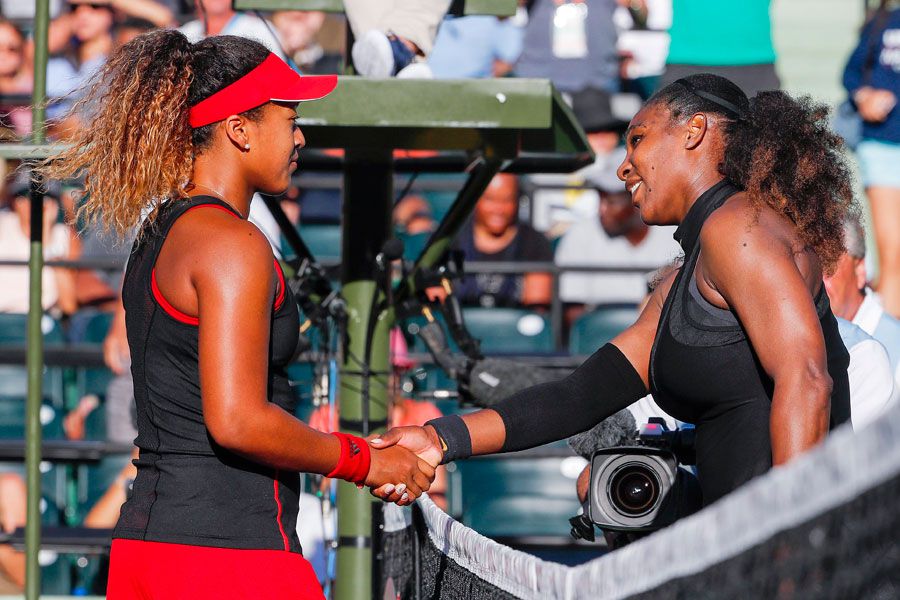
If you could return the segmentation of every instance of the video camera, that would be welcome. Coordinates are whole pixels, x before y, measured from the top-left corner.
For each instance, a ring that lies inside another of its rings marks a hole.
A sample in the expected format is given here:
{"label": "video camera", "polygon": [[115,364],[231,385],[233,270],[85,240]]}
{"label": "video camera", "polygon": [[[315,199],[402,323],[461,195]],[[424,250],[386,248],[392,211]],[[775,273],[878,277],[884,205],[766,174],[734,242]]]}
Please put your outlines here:
{"label": "video camera", "polygon": [[610,546],[618,547],[640,536],[667,526],[679,519],[700,509],[702,502],[698,479],[686,466],[695,464],[693,427],[670,431],[662,418],[651,418],[640,432],[634,445],[598,449],[592,455],[590,463],[590,481],[583,514],[570,519],[573,538],[594,541],[594,525],[606,533],[617,532],[636,535],[607,535],[607,542],[611,537],[617,541]]}

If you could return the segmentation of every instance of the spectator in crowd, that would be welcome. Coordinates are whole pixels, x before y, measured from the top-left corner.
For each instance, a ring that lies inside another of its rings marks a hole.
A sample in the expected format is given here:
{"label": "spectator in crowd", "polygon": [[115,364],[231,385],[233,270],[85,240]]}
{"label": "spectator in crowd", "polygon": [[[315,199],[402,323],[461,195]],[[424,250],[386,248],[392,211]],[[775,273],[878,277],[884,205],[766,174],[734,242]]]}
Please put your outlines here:
{"label": "spectator in crowd", "polygon": [[900,322],[885,311],[876,295],[867,286],[867,281],[865,260],[866,250],[863,227],[857,219],[846,221],[844,228],[844,240],[846,251],[838,261],[834,273],[824,278],[832,309],[835,315],[849,321],[880,342],[886,349],[890,360],[894,381],[895,396],[900,396]]}
{"label": "spectator in crowd", "polygon": [[31,131],[31,110],[29,101],[15,100],[16,96],[26,96],[31,94],[33,83],[33,71],[26,57],[26,39],[20,29],[11,21],[0,17],[0,98],[0,139],[13,139],[23,137]]}
{"label": "spectator in crowd", "polygon": [[[49,37],[49,50],[52,55],[47,64],[47,94],[49,98],[59,98],[76,93],[105,62],[115,45],[114,26],[117,21],[129,18],[144,19],[159,27],[173,25],[175,21],[172,11],[154,0],[67,0],[70,10],[51,22]],[[62,137],[79,125],[77,121],[70,119],[55,124],[51,133]],[[68,101],[51,106],[48,115],[51,119],[61,115],[70,105]]]}
{"label": "spectator in crowd", "polygon": [[450,0],[382,0],[375,2],[368,0],[344,0],[345,13],[356,40],[351,50],[354,67],[360,75],[376,78],[397,77],[423,78],[432,77],[431,71],[423,60],[429,56],[440,24],[450,6]]}
{"label": "spectator in crowd", "polygon": [[[518,216],[519,202],[519,187],[517,177],[507,174],[500,174],[495,176],[476,205],[471,223],[459,233],[455,244],[464,254],[466,261],[543,262],[552,261],[552,249],[547,239],[528,224],[519,222]],[[547,273],[528,272],[523,275],[482,273],[466,276],[457,289],[460,300],[464,303],[488,307],[499,306],[545,306],[550,304],[552,296],[552,276]]]}
{"label": "spectator in crowd", "polygon": [[523,49],[515,68],[516,75],[523,77],[549,78],[560,91],[574,93],[586,88],[595,88],[611,94],[619,90],[619,56],[616,48],[617,36],[612,17],[617,7],[617,0],[581,0],[575,1],[533,0],[528,11],[528,22],[525,28]]}
{"label": "spectator in crowd", "polygon": [[341,71],[343,61],[340,54],[326,51],[318,40],[318,35],[325,22],[326,14],[320,11],[278,11],[272,14],[272,21],[279,37],[282,41],[284,50],[287,54],[290,64],[305,74],[333,74]]}
{"label": "spectator in crowd", "polygon": [[[533,193],[533,225],[551,239],[557,239],[564,235],[573,223],[594,219],[597,213],[599,200],[597,192],[589,182],[595,178],[598,171],[606,173],[609,169],[610,153],[614,151],[621,140],[628,122],[613,112],[611,97],[607,92],[594,88],[587,88],[571,95],[571,106],[575,117],[585,132],[588,142],[596,156],[594,163],[570,174],[534,174],[528,178],[536,187]],[[615,189],[625,189],[620,183]]]}
{"label": "spectator in crowd", "polygon": [[843,82],[863,121],[862,139],[857,148],[862,179],[870,204],[880,267],[877,289],[883,300],[885,309],[895,317],[900,317],[900,211],[900,135],[900,112],[896,108],[897,98],[900,93],[900,9],[887,10],[887,1],[881,1],[879,9],[863,28],[859,43],[850,58],[844,72]]}
{"label": "spectator in crowd", "polygon": [[[30,222],[29,177],[23,174],[18,177],[11,187],[8,197],[9,210],[0,211],[0,259],[28,261],[30,250]],[[48,185],[44,199],[43,220],[44,260],[74,260],[79,256],[80,244],[71,228],[59,222],[61,189],[58,184],[52,182]],[[72,271],[63,268],[45,267],[42,276],[42,305],[45,310],[52,310],[71,315],[77,308],[76,293]],[[27,313],[29,306],[29,271],[24,265],[0,267],[0,312],[13,313]]]}
{"label": "spectator in crowd", "polygon": [[233,35],[252,39],[261,43],[282,59],[286,58],[273,24],[256,14],[246,12],[236,11],[232,8],[232,0],[205,0],[196,3],[197,19],[185,23],[179,29],[193,44],[209,36],[224,35]]}
{"label": "spectator in crowd", "polygon": [[414,235],[433,232],[437,225],[432,213],[431,206],[425,198],[416,194],[411,194],[406,196],[394,207],[392,215],[395,231],[407,235]]}
{"label": "spectator in crowd", "polygon": [[850,390],[850,415],[853,428],[859,430],[876,420],[894,405],[897,401],[894,394],[894,380],[888,355],[883,345],[859,327],[842,318],[837,318],[840,336],[850,355],[850,363],[848,367],[848,375]]}
{"label": "spectator in crowd", "polygon": [[114,47],[118,48],[124,45],[139,35],[149,31],[157,27],[155,24],[148,20],[135,17],[128,17],[114,25]]}
{"label": "spectator in crowd", "polygon": [[[623,91],[635,93],[646,101],[658,87],[659,80],[664,71],[669,48],[669,34],[672,18],[672,0],[639,0],[636,4],[647,12],[635,16],[634,11],[620,7],[616,14],[615,21],[620,28],[617,46],[621,60],[620,69]],[[631,0],[621,0],[620,4],[632,4]]]}
{"label": "spectator in crowd", "polygon": [[781,86],[775,68],[776,56],[771,36],[770,0],[746,0],[738,2],[722,2],[718,0],[673,0],[673,9],[669,52],[666,69],[659,86],[664,87],[682,78],[699,73],[710,73],[728,78],[736,84],[750,97],[761,91],[777,89]]}
{"label": "spectator in crowd", "polygon": [[441,25],[431,53],[428,58],[428,64],[436,79],[503,77],[510,73],[522,50],[523,30],[512,19],[483,15],[475,15],[460,17],[446,17]]}
{"label": "spectator in crowd", "polygon": [[[0,526],[5,534],[12,534],[17,528],[26,526],[27,504],[27,491],[25,481],[19,472],[9,472],[0,473]],[[25,586],[25,555],[23,551],[17,550],[10,544],[0,544],[0,594],[19,594]]]}
{"label": "spectator in crowd", "polygon": [[[641,219],[639,211],[632,203],[631,196],[616,175],[616,169],[626,153],[620,147],[589,173],[586,183],[598,191],[600,198],[597,217],[576,222],[562,238],[556,250],[555,261],[559,266],[598,267],[645,267],[649,270],[672,261],[681,251],[673,238],[674,226],[648,226]],[[560,281],[560,296],[563,301],[577,305],[568,311],[570,321],[587,306],[615,303],[639,303],[647,291],[646,276],[640,273],[621,274],[564,273]]]}

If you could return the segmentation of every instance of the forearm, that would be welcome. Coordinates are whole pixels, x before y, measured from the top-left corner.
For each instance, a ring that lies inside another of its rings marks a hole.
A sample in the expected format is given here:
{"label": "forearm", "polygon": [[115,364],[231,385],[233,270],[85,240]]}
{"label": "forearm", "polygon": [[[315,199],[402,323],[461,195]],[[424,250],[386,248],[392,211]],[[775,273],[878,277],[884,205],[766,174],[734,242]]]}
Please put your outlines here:
{"label": "forearm", "polygon": [[[436,432],[444,441],[445,461],[465,456],[522,450],[565,438],[585,430],[644,396],[647,391],[640,376],[620,350],[611,343],[598,350],[570,375],[560,381],[538,385],[519,392],[487,409],[463,416],[462,420],[468,431],[459,432],[453,425],[451,417],[441,419],[443,424],[434,422]],[[471,443],[471,448],[461,449],[460,438]]]}
{"label": "forearm", "polygon": [[340,442],[335,436],[314,430],[276,405],[268,403],[264,407],[243,413],[233,420],[241,425],[213,434],[216,442],[229,450],[256,462],[291,471],[329,474],[340,460]]}
{"label": "forearm", "polygon": [[785,463],[815,446],[825,439],[829,425],[830,403],[830,381],[810,380],[797,378],[793,381],[776,382],[770,416],[770,432],[773,464],[778,465]]}

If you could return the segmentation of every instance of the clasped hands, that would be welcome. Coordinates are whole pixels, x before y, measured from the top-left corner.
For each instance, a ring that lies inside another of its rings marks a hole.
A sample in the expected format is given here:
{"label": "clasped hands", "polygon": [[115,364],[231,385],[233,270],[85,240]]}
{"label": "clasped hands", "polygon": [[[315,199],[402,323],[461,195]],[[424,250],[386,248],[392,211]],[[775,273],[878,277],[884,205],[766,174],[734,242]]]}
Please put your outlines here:
{"label": "clasped hands", "polygon": [[435,470],[443,458],[443,453],[437,433],[431,426],[419,427],[396,427],[382,435],[373,435],[368,438],[371,449],[370,469],[365,483],[373,495],[385,501],[395,503],[401,506],[409,505],[419,496],[430,488],[435,476]]}

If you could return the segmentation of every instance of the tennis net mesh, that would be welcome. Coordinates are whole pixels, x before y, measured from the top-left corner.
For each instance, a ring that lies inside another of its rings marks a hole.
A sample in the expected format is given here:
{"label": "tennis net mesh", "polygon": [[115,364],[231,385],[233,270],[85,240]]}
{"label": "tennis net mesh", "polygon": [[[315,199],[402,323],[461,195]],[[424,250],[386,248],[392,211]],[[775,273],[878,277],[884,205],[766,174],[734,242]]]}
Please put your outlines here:
{"label": "tennis net mesh", "polygon": [[666,598],[889,599],[900,598],[900,406],[895,406],[883,419],[854,434],[848,427],[834,432],[822,446],[785,466],[776,468],[708,508],[646,538],[576,568],[548,562],[501,545],[456,522],[423,496],[411,511],[387,511],[383,574],[400,599],[571,599]]}

